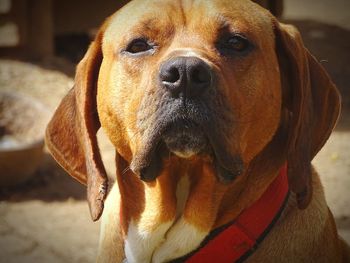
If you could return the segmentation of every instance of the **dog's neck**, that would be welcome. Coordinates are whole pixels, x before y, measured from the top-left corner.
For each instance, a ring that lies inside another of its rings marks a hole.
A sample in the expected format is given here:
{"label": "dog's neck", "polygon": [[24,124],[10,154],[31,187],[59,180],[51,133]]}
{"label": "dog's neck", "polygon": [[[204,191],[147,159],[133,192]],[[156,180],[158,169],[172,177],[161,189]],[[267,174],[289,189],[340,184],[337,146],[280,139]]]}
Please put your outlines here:
{"label": "dog's neck", "polygon": [[253,176],[240,176],[232,185],[224,185],[216,179],[211,161],[204,159],[183,160],[176,157],[170,157],[164,164],[164,170],[154,183],[144,183],[127,169],[128,165],[122,158],[118,158],[117,173],[118,181],[121,197],[121,223],[125,239],[125,252],[128,262],[164,262],[184,255],[195,249],[212,230],[231,221],[261,196],[276,175],[266,176],[262,180]]}

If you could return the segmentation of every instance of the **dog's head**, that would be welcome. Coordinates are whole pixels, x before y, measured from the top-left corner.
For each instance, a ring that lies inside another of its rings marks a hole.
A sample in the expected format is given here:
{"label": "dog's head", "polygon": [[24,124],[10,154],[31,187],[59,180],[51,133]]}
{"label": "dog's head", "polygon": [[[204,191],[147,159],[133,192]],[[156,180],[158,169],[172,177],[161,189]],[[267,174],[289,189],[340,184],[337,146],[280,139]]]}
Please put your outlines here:
{"label": "dog's head", "polygon": [[220,182],[229,184],[237,175],[258,172],[262,174],[276,172],[284,162],[288,161],[290,186],[298,196],[299,207],[305,208],[311,197],[310,174],[310,162],[328,138],[338,117],[340,104],[339,94],[324,70],[305,48],[298,32],[292,27],[281,24],[264,9],[247,0],[233,1],[145,1],[139,0],[130,3],[106,20],[77,69],[74,87],[61,103],[47,129],[47,143],[54,157],[73,177],[88,185],[88,197],[93,219],[97,219],[102,212],[106,183],[106,176],[97,145],[96,133],[101,124],[120,156],[128,162],[132,171],[144,181],[154,181],[160,173],[164,159],[171,155],[189,159],[194,158],[210,159]]}

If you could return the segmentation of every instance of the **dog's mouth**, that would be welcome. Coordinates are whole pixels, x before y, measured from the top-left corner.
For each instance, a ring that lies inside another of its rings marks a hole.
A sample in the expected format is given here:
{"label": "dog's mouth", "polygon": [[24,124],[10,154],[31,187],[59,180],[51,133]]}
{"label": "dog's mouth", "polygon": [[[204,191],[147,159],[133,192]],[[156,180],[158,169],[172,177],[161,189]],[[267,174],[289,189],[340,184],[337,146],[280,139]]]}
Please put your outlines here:
{"label": "dog's mouth", "polygon": [[207,149],[208,141],[206,136],[202,129],[200,129],[200,126],[193,122],[185,120],[182,120],[171,123],[167,128],[162,136],[162,140],[170,152],[182,158],[188,158],[206,151]]}
{"label": "dog's mouth", "polygon": [[156,179],[161,172],[162,168],[163,159],[169,156],[169,154],[173,154],[181,158],[189,158],[195,155],[207,155],[211,156],[216,171],[216,175],[219,180],[224,183],[228,183],[232,181],[243,172],[244,168],[243,162],[239,154],[233,154],[229,151],[227,143],[220,132],[214,128],[216,123],[210,122],[199,124],[189,119],[182,118],[165,124],[161,123],[150,130],[154,131],[148,136],[144,136],[148,139],[143,143],[144,147],[135,155],[130,165],[131,170],[140,177],[143,181],[150,182]]}

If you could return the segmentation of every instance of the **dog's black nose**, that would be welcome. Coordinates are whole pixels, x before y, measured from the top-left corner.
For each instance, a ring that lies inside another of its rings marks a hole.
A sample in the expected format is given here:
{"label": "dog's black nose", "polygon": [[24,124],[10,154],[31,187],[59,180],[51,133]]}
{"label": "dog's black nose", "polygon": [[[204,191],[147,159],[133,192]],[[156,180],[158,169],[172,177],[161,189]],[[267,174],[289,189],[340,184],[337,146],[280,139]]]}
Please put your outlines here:
{"label": "dog's black nose", "polygon": [[189,98],[198,96],[211,86],[212,82],[213,75],[211,67],[207,63],[201,59],[196,57],[177,57],[169,60],[162,64],[160,70],[159,74],[161,85],[167,89],[172,95],[177,96],[181,94]]}

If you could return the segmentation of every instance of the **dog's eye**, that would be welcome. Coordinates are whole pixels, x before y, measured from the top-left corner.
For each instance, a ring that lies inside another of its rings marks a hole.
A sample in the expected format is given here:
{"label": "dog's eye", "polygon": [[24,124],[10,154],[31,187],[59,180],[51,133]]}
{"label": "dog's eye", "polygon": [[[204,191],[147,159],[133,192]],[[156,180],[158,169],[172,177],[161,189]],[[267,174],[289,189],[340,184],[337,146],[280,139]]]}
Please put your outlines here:
{"label": "dog's eye", "polygon": [[240,54],[244,55],[245,54],[250,50],[251,50],[252,46],[248,39],[243,36],[238,34],[233,34],[235,35],[230,35],[225,37],[218,42],[217,46],[218,50],[224,55],[229,55]]}
{"label": "dog's eye", "polygon": [[153,46],[148,43],[145,39],[135,39],[127,46],[126,51],[133,54],[142,53],[150,50],[153,49]]}
{"label": "dog's eye", "polygon": [[247,39],[239,35],[237,35],[230,37],[227,41],[227,48],[229,48],[238,52],[241,52],[245,51],[249,47],[249,43]]}

